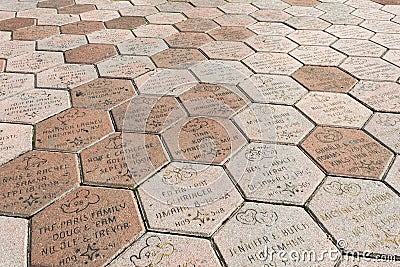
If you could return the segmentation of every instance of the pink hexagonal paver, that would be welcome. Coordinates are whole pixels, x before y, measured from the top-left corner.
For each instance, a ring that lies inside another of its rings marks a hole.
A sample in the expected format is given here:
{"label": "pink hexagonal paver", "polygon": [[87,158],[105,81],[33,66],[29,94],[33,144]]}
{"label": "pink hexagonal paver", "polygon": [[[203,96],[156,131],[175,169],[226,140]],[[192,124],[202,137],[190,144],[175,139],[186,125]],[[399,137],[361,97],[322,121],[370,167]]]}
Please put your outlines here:
{"label": "pink hexagonal paver", "polygon": [[5,73],[0,73],[0,100],[1,100],[15,94],[17,94],[24,91],[29,90],[34,88],[34,78],[33,74],[27,74]]}
{"label": "pink hexagonal paver", "polygon": [[271,35],[256,35],[245,40],[246,43],[251,47],[257,51],[262,52],[279,52],[286,53],[292,50],[297,47],[297,44],[296,44],[285,37],[281,36]]}
{"label": "pink hexagonal paver", "polygon": [[33,52],[8,59],[7,66],[6,70],[10,72],[23,72],[36,73],[55,66],[64,63],[64,59],[62,53],[56,52]]}
{"label": "pink hexagonal paver", "polygon": [[0,165],[1,165],[25,152],[29,151],[32,147],[33,127],[29,125],[15,124],[4,123],[0,123]]}
{"label": "pink hexagonal paver", "polygon": [[28,250],[28,220],[16,218],[1,216],[0,219],[0,244],[2,245],[0,251],[0,257],[4,266],[27,266]]}
{"label": "pink hexagonal paver", "polygon": [[163,39],[157,38],[152,38],[139,37],[135,38],[129,39],[128,40],[121,43],[117,45],[118,48],[121,54],[132,55],[134,55],[151,56],[168,48],[167,44],[165,43]]}
{"label": "pink hexagonal paver", "polygon": [[118,56],[111,59],[106,60],[102,62],[97,65],[101,76],[107,77],[128,78],[134,78],[154,69],[155,68],[153,64],[148,57],[142,56]]}
{"label": "pink hexagonal paver", "polygon": [[291,74],[303,65],[298,61],[286,54],[282,53],[255,53],[254,55],[250,56],[242,61],[257,73],[280,74]]}
{"label": "pink hexagonal paver", "polygon": [[87,43],[85,36],[81,35],[63,34],[59,34],[61,35],[55,35],[51,37],[37,41],[37,45],[38,49],[43,50],[64,51],[78,47]]}
{"label": "pink hexagonal paver", "polygon": [[254,51],[243,43],[242,42],[226,41],[213,41],[199,48],[209,57],[213,59],[239,60],[243,59],[254,53]]}
{"label": "pink hexagonal paver", "polygon": [[36,123],[62,111],[70,107],[69,93],[61,90],[33,89],[8,98],[1,101],[0,110],[0,115],[1,121],[13,122]]}
{"label": "pink hexagonal paver", "polygon": [[347,57],[341,53],[336,51],[329,47],[319,46],[300,46],[294,50],[290,52],[290,55],[302,62],[303,64],[310,65],[335,66],[338,66]]}

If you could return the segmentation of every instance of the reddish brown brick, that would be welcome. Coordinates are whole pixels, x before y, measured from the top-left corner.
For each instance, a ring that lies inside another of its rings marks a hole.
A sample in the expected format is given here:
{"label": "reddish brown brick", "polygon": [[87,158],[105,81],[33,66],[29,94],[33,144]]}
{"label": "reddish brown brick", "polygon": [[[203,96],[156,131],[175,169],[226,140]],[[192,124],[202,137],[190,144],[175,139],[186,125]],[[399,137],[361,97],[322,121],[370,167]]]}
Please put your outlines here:
{"label": "reddish brown brick", "polygon": [[0,205],[0,213],[13,214],[18,214],[23,216],[27,216],[31,215],[47,205],[55,199],[71,189],[78,186],[80,181],[78,163],[76,155],[56,152],[34,151],[30,151],[11,161],[5,164],[0,167],[0,175],[1,181],[0,194],[5,196]]}
{"label": "reddish brown brick", "polygon": [[165,38],[165,40],[171,47],[190,48],[197,48],[212,41],[211,37],[206,34],[202,33],[190,32],[182,32],[175,34]]}
{"label": "reddish brown brick", "polygon": [[66,34],[88,34],[95,31],[99,31],[105,28],[102,22],[94,21],[80,21],[61,26],[61,33]]}
{"label": "reddish brown brick", "polygon": [[152,58],[156,65],[161,68],[166,67],[170,67],[193,63],[196,62],[206,60],[204,56],[199,50],[195,49],[185,49],[171,48],[160,52],[152,56]]}
{"label": "reddish brown brick", "polygon": [[210,31],[209,33],[214,39],[219,40],[237,41],[241,41],[250,37],[254,35],[254,33],[244,27],[221,27]]}
{"label": "reddish brown brick", "polygon": [[58,8],[58,13],[61,14],[78,14],[90,11],[96,9],[94,5],[88,4],[78,4],[76,5],[72,5],[64,7]]}
{"label": "reddish brown brick", "polygon": [[146,23],[145,19],[143,17],[135,16],[125,16],[117,18],[105,22],[106,27],[112,29],[134,29],[142,25],[145,25]]}
{"label": "reddish brown brick", "polygon": [[145,229],[139,212],[134,194],[128,190],[123,190],[89,187],[83,186],[69,193],[33,217],[32,222],[32,229],[31,266],[86,266],[90,267],[103,266],[118,253],[137,239]]}
{"label": "reddish brown brick", "polygon": [[113,45],[101,44],[87,44],[82,46],[69,50],[65,52],[65,61],[68,63],[86,63],[93,64],[103,60],[111,57],[117,55],[117,51]]}
{"label": "reddish brown brick", "polygon": [[320,91],[337,92],[346,92],[351,89],[353,85],[357,83],[357,79],[354,78],[348,74],[336,67],[314,66],[303,66],[294,73],[291,76],[301,83],[310,90]]}
{"label": "reddish brown brick", "polygon": [[53,36],[53,35],[57,35],[59,31],[57,26],[39,26],[33,25],[35,26],[31,26],[24,28],[18,29],[14,31],[13,32],[13,39],[16,40],[38,40]]}
{"label": "reddish brown brick", "polygon": [[40,2],[37,4],[38,7],[43,8],[59,8],[67,6],[72,5],[75,3],[74,0],[50,0],[46,1]]}
{"label": "reddish brown brick", "polygon": [[135,92],[132,84],[130,80],[114,79],[100,78],[77,87],[71,90],[72,103],[74,107],[94,109],[107,109],[111,108],[128,99],[134,96]]}
{"label": "reddish brown brick", "polygon": [[3,31],[13,31],[18,29],[23,28],[34,25],[35,23],[35,19],[31,18],[9,18],[11,19],[1,20],[0,23],[0,30]]}
{"label": "reddish brown brick", "polygon": [[58,114],[37,124],[36,129],[36,148],[45,148],[66,151],[78,151],[84,148],[110,133],[113,129],[110,118],[107,111],[99,110],[94,110],[78,109],[72,108]]}

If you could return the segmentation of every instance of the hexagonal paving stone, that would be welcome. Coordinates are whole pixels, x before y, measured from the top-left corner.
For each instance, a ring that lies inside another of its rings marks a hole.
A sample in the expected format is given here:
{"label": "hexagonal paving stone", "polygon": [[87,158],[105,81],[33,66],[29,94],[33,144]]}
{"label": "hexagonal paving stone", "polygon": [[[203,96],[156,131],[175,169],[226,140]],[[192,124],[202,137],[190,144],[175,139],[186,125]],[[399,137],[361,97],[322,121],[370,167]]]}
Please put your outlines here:
{"label": "hexagonal paving stone", "polygon": [[5,73],[0,73],[0,100],[27,90],[34,89],[34,75],[32,74],[27,74]]}
{"label": "hexagonal paving stone", "polygon": [[368,119],[372,115],[372,111],[345,94],[326,92],[310,92],[297,103],[296,106],[318,124],[324,125],[337,126],[361,128]]}
{"label": "hexagonal paving stone", "polygon": [[106,60],[102,62],[97,65],[101,76],[107,77],[128,78],[132,79],[149,71],[155,68],[153,64],[148,57],[142,56],[118,56],[113,58]]}
{"label": "hexagonal paving stone", "polygon": [[23,153],[24,153],[32,149],[33,127],[29,125],[15,124],[4,123],[0,123],[0,165],[1,165]]}
{"label": "hexagonal paving stone", "polygon": [[136,55],[150,56],[169,48],[166,44],[163,39],[157,38],[145,38],[140,37],[136,38],[133,38],[119,44],[117,46],[121,54]]}
{"label": "hexagonal paving stone", "polygon": [[35,42],[33,41],[22,41],[16,40],[14,41],[2,41],[2,45],[0,47],[0,57],[5,59],[14,57],[20,55],[27,54],[25,53],[33,52],[35,49]]}
{"label": "hexagonal paving stone", "polygon": [[225,26],[241,26],[245,27],[250,25],[256,22],[257,21],[250,16],[241,14],[225,14],[213,20],[220,24],[218,25]]}
{"label": "hexagonal paving stone", "polygon": [[23,28],[34,25],[35,23],[35,19],[31,18],[9,18],[11,19],[0,20],[0,30],[3,31],[13,31],[18,29]]}
{"label": "hexagonal paving stone", "polygon": [[254,51],[243,43],[242,42],[228,41],[214,41],[205,45],[200,48],[207,56],[213,59],[239,60],[241,60],[254,53]]}
{"label": "hexagonal paving stone", "polygon": [[68,63],[83,63],[94,64],[98,62],[117,55],[117,51],[113,45],[101,44],[88,44],[81,46],[65,52],[65,61]]}
{"label": "hexagonal paving stone", "polygon": [[340,92],[346,92],[356,84],[358,80],[336,67],[312,66],[303,66],[294,73],[291,76],[301,83],[310,90],[315,91]]}
{"label": "hexagonal paving stone", "polygon": [[368,9],[362,8],[364,9],[356,9],[356,10],[352,12],[352,14],[358,17],[362,18],[366,20],[388,20],[392,19],[395,15],[378,9]]}
{"label": "hexagonal paving stone", "polygon": [[382,177],[392,158],[392,153],[373,139],[363,131],[354,129],[326,127],[317,127],[305,140],[301,145],[326,171],[329,174],[377,179]]}
{"label": "hexagonal paving stone", "polygon": [[109,109],[130,98],[135,95],[135,91],[132,84],[130,80],[114,79],[99,78],[97,79],[77,87],[71,90],[71,95],[73,107],[82,108],[105,109]]}
{"label": "hexagonal paving stone", "polygon": [[198,18],[213,19],[219,16],[223,15],[223,12],[216,8],[199,7],[195,7],[184,11],[183,13],[189,18]]}
{"label": "hexagonal paving stone", "polygon": [[238,153],[226,164],[228,169],[243,191],[247,199],[263,201],[270,201],[279,203],[302,204],[306,201],[325,176],[323,172],[304,154],[295,146],[255,143],[251,143]]}
{"label": "hexagonal paving stone", "polygon": [[42,1],[36,5],[39,7],[42,8],[58,8],[67,6],[75,4],[73,0],[48,0],[46,1]]}
{"label": "hexagonal paving stone", "polygon": [[178,97],[191,115],[210,116],[229,117],[245,106],[247,101],[243,95],[236,87],[230,87],[214,84],[199,84],[185,92]]}
{"label": "hexagonal paving stone", "polygon": [[386,47],[392,49],[400,49],[400,34],[382,33],[376,33],[371,39],[371,41],[373,41]]}
{"label": "hexagonal paving stone", "polygon": [[90,43],[112,44],[117,44],[127,40],[133,38],[133,34],[130,30],[116,29],[106,29],[87,34],[87,37]]}
{"label": "hexagonal paving stone", "polygon": [[280,74],[285,74],[290,75],[295,71],[303,65],[288,55],[283,53],[266,53],[264,52],[260,53],[258,52],[251,56],[250,56],[242,61],[257,73]]}
{"label": "hexagonal paving stone", "polygon": [[218,28],[218,24],[213,21],[213,20],[201,18],[196,18],[192,19],[188,19],[184,21],[180,22],[175,25],[180,31],[185,32],[187,31],[192,32],[206,32],[216,28]]}
{"label": "hexagonal paving stone", "polygon": [[318,17],[323,14],[324,14],[324,12],[320,10],[313,7],[310,7],[302,6],[295,5],[285,9],[285,13],[286,12],[294,16],[300,17],[301,16],[305,16]]}
{"label": "hexagonal paving stone", "polygon": [[186,2],[181,2],[177,1],[179,2],[165,2],[157,6],[157,8],[159,11],[166,12],[174,12],[179,13],[191,8],[193,6]]}
{"label": "hexagonal paving stone", "polygon": [[[209,241],[208,240],[191,237],[175,235],[154,233],[146,233],[108,266],[113,267],[128,266],[133,264],[136,266],[150,266],[156,264],[160,264],[166,266],[178,266],[184,264],[196,266],[200,265],[209,266],[221,266]],[[155,252],[149,258],[147,252],[150,251]],[[193,251],[201,251],[201,253],[193,253]]]}
{"label": "hexagonal paving stone", "polygon": [[84,183],[90,184],[111,185],[115,186],[132,187],[142,182],[158,169],[169,161],[163,151],[161,141],[157,135],[148,135],[128,133],[114,133],[105,139],[86,149],[81,152],[82,163],[84,178]]}
{"label": "hexagonal paving stone", "polygon": [[230,215],[241,203],[242,199],[222,167],[197,164],[179,163],[175,162],[170,164],[160,172],[143,183],[138,190],[140,199],[142,203],[145,215],[148,221],[150,229],[165,230],[173,232],[188,233],[206,236],[211,235]]}
{"label": "hexagonal paving stone", "polygon": [[163,135],[165,141],[174,159],[207,163],[214,163],[219,164],[226,160],[229,156],[243,146],[246,142],[243,136],[232,123],[230,120],[219,118],[189,117],[191,118],[185,118],[165,131]]}
{"label": "hexagonal paving stone", "polygon": [[349,93],[369,106],[378,111],[396,112],[400,113],[400,84],[391,82],[382,82],[364,81],[360,81]]}
{"label": "hexagonal paving stone", "polygon": [[148,16],[146,16],[146,18],[150,23],[155,24],[175,24],[185,20],[186,19],[182,14],[178,13],[159,12]]}
{"label": "hexagonal paving stone", "polygon": [[178,32],[173,26],[169,25],[157,25],[149,24],[140,27],[134,30],[133,31],[136,37],[146,37],[161,38],[165,38]]}
{"label": "hexagonal paving stone", "polygon": [[396,222],[399,215],[398,205],[400,204],[399,197],[382,183],[378,181],[374,181],[333,177],[329,177],[323,184],[311,201],[309,207],[321,222],[333,236],[337,240],[341,240],[341,243],[347,251],[373,251],[380,254],[398,255],[398,247],[395,240],[398,239],[399,226]]}
{"label": "hexagonal paving stone", "polygon": [[[33,8],[20,11],[18,11],[16,15],[19,17],[28,18],[40,18],[38,17],[46,16],[46,14],[50,14],[55,15],[57,14],[57,10],[56,9],[52,9],[37,7],[38,8]],[[0,14],[1,19],[9,18],[14,17],[14,13],[13,12],[9,12],[12,13],[10,17],[8,17],[2,12],[6,12],[5,11],[1,11]]]}
{"label": "hexagonal paving stone", "polygon": [[38,73],[37,76],[37,87],[58,88],[73,88],[80,85],[97,78],[97,73],[94,67],[95,66],[72,64],[67,64],[61,65],[55,67]]}
{"label": "hexagonal paving stone", "polygon": [[1,101],[0,114],[1,121],[32,123],[36,123],[70,107],[69,93],[65,91],[41,89],[33,89],[8,98]]}
{"label": "hexagonal paving stone", "polygon": [[264,21],[279,22],[283,22],[290,18],[292,16],[287,13],[283,11],[279,10],[262,9],[252,13],[251,12],[251,16],[255,18],[259,21]]}
{"label": "hexagonal paving stone", "polygon": [[200,51],[196,49],[178,48],[170,48],[156,54],[151,57],[156,65],[161,68],[173,68],[171,67],[180,68],[185,68],[189,65],[195,64],[196,62],[207,60],[204,56]]}
{"label": "hexagonal paving stone", "polygon": [[98,110],[89,110],[72,108],[60,113],[55,116],[41,122],[36,127],[36,147],[67,151],[78,151],[84,148],[110,133],[113,129],[109,115],[106,111]]}
{"label": "hexagonal paving stone", "polygon": [[63,34],[88,34],[95,31],[99,31],[105,29],[105,28],[102,22],[94,21],[79,21],[69,24],[63,25],[59,28]]}
{"label": "hexagonal paving stone", "polygon": [[174,97],[166,96],[159,96],[139,95],[132,99],[123,106],[118,107],[119,109],[114,109],[113,112],[114,118],[119,129],[123,130],[125,132],[140,132],[159,133],[168,128],[173,124],[186,115],[179,103]]}
{"label": "hexagonal paving stone", "polygon": [[62,53],[56,52],[41,52],[37,51],[35,52],[26,54],[11,58],[7,60],[7,65],[6,70],[10,72],[21,72],[36,73],[55,66],[64,63],[64,59]]}
{"label": "hexagonal paving stone", "polygon": [[332,47],[347,55],[351,56],[370,57],[379,57],[383,55],[383,54],[386,50],[386,48],[367,40],[347,39],[340,39],[333,44]]}
{"label": "hexagonal paving stone", "polygon": [[383,60],[384,59],[400,67],[400,50],[390,50],[383,56]]}
{"label": "hexagonal paving stone", "polygon": [[107,21],[120,17],[119,13],[115,10],[94,10],[86,12],[80,14],[81,20],[94,21]]}
{"label": "hexagonal paving stone", "polygon": [[345,38],[366,39],[370,39],[373,35],[374,37],[374,33],[366,29],[359,26],[353,25],[333,25],[328,28],[325,31],[339,38]]}
{"label": "hexagonal paving stone", "polygon": [[293,29],[282,23],[266,22],[259,22],[247,27],[254,32],[259,35],[279,35],[284,36],[294,31]]}
{"label": "hexagonal paving stone", "polygon": [[328,13],[333,12],[338,12],[343,13],[345,12],[350,13],[356,9],[343,3],[339,3],[343,1],[339,1],[333,2],[334,1],[329,1],[327,2],[323,2],[317,5],[316,8],[317,8]]}
{"label": "hexagonal paving stone", "polygon": [[308,92],[305,88],[288,76],[280,75],[255,74],[249,78],[239,84],[239,87],[249,95],[255,102],[264,103],[268,103],[283,104],[292,105],[300,99],[304,95]]}
{"label": "hexagonal paving stone", "polygon": [[358,17],[346,12],[340,12],[342,13],[336,12],[329,12],[320,16],[319,18],[330,23],[335,24],[355,25],[358,25],[364,21],[364,20]]}
{"label": "hexagonal paving stone", "polygon": [[37,48],[40,50],[45,50],[64,51],[75,48],[86,44],[87,42],[85,36],[81,35],[59,34],[61,35],[55,35],[51,37],[37,41]]}
{"label": "hexagonal paving stone", "polygon": [[96,8],[95,5],[87,4],[74,4],[76,5],[71,5],[63,7],[57,9],[57,12],[60,14],[79,14],[93,10],[97,9]]}
{"label": "hexagonal paving stone", "polygon": [[216,7],[221,6],[225,4],[225,1],[223,0],[190,0],[190,1],[194,6],[199,7]]}
{"label": "hexagonal paving stone", "polygon": [[331,24],[319,18],[307,16],[303,16],[299,17],[294,17],[290,18],[285,22],[289,25],[294,28],[298,30],[323,30],[330,26]]}
{"label": "hexagonal paving stone", "polygon": [[226,13],[231,14],[249,14],[255,11],[257,11],[257,8],[249,3],[229,2],[231,3],[226,3],[223,5],[219,7],[219,9]]}
{"label": "hexagonal paving stone", "polygon": [[38,20],[37,24],[40,25],[51,25],[60,26],[65,25],[71,23],[78,22],[80,19],[79,15],[63,14],[51,15],[53,14],[45,14],[45,15],[38,18]]}
{"label": "hexagonal paving stone", "polygon": [[13,31],[13,40],[38,40],[42,39],[58,34],[59,31],[57,26],[39,26],[33,25],[35,26],[31,26],[23,28]]}
{"label": "hexagonal paving stone", "polygon": [[132,6],[121,9],[119,9],[119,13],[120,12],[122,16],[146,16],[155,13],[159,11],[155,8],[157,7],[146,5],[134,5],[136,6]]}
{"label": "hexagonal paving stone", "polygon": [[171,46],[169,47],[186,48],[197,48],[212,41],[211,37],[206,34],[197,32],[182,32],[175,34],[165,38],[165,41]]}
{"label": "hexagonal paving stone", "polygon": [[387,182],[394,188],[399,192],[400,190],[400,156],[397,155],[397,156],[386,177],[385,180]]}
{"label": "hexagonal paving stone", "polygon": [[28,252],[28,220],[25,219],[0,216],[0,244],[2,244],[2,248],[0,251],[0,257],[4,266],[27,266]]}
{"label": "hexagonal paving stone", "polygon": [[337,38],[323,31],[315,30],[296,30],[296,31],[288,35],[288,39],[289,38],[294,41],[301,45],[315,45],[328,46],[337,40]]}
{"label": "hexagonal paving stone", "polygon": [[382,142],[392,149],[398,154],[400,154],[400,137],[398,133],[400,129],[400,114],[384,113],[375,113],[365,127],[365,129]]}
{"label": "hexagonal paving stone", "polygon": [[265,141],[277,143],[286,143],[297,144],[314,128],[313,124],[307,119],[300,114],[297,110],[290,106],[276,105],[254,103],[234,117],[236,123],[248,137],[252,141]]}
{"label": "hexagonal paving stone", "polygon": [[297,44],[296,44],[285,37],[281,36],[267,35],[256,35],[254,36],[249,38],[244,41],[251,47],[257,51],[262,52],[279,52],[286,53],[292,50],[297,47]]}
{"label": "hexagonal paving stone", "polygon": [[365,20],[364,22],[359,25],[369,30],[373,31],[377,33],[400,33],[400,28],[399,28],[397,23],[389,21],[369,20]]}
{"label": "hexagonal paving stone", "polygon": [[282,0],[285,2],[291,5],[296,6],[314,6],[318,4],[319,2],[316,0]]}
{"label": "hexagonal paving stone", "polygon": [[32,222],[32,244],[39,244],[31,248],[31,265],[51,264],[56,265],[74,264],[82,266],[95,266],[104,265],[120,251],[136,240],[144,230],[143,223],[133,193],[127,190],[122,190],[88,187],[80,187],[65,196],[33,217]]}
{"label": "hexagonal paving stone", "polygon": [[254,35],[254,33],[244,27],[221,27],[209,31],[208,34],[212,36],[215,40],[236,41],[242,41]]}
{"label": "hexagonal paving stone", "polygon": [[329,47],[319,46],[300,46],[289,53],[291,55],[300,61],[304,64],[311,65],[333,66],[337,66],[347,57],[344,55],[336,51]]}
{"label": "hexagonal paving stone", "polygon": [[241,64],[228,64],[235,61],[227,61],[207,60],[209,61],[202,62],[190,68],[191,70],[200,81],[207,83],[222,84],[226,84],[235,85],[247,78],[251,73],[247,74],[248,69]]}
{"label": "hexagonal paving stone", "polygon": [[357,57],[348,57],[340,66],[340,67],[354,75],[360,79],[372,80],[381,81],[396,81],[400,76],[400,68],[397,67],[379,58]]}
{"label": "hexagonal paving stone", "polygon": [[[312,219],[309,214],[300,207],[284,206],[246,202],[213,237],[213,238],[226,263],[230,266],[269,266],[284,266],[284,264],[291,266],[299,266],[304,267],[309,265],[309,261],[297,261],[289,255],[303,255],[310,250],[318,255],[322,255],[326,251],[330,251],[335,255],[340,256],[338,251],[326,235]],[[334,261],[328,257],[319,258],[319,263],[325,266],[334,266]]]}
{"label": "hexagonal paving stone", "polygon": [[76,155],[55,152],[39,151],[30,151],[11,161],[5,164],[0,167],[2,182],[1,192],[4,197],[0,209],[0,213],[13,214],[17,214],[21,216],[30,216],[49,204],[66,192],[79,185],[80,179],[78,164]]}
{"label": "hexagonal paving stone", "polygon": [[122,17],[116,18],[105,22],[106,27],[112,29],[133,29],[146,24],[146,20],[142,17],[136,16],[124,16]]}

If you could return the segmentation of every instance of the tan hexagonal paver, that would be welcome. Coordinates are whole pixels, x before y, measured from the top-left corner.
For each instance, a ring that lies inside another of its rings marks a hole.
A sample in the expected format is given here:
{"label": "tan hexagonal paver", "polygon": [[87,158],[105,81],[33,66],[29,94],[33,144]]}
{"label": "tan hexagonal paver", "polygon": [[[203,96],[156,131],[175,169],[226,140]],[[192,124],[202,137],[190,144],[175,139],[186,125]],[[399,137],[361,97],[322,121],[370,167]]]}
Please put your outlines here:
{"label": "tan hexagonal paver", "polygon": [[130,80],[115,79],[99,78],[97,79],[77,87],[71,90],[71,94],[72,102],[73,107],[81,108],[98,109],[109,109],[130,98],[135,95],[135,91],[132,84]]}
{"label": "tan hexagonal paver", "polygon": [[164,40],[160,38],[154,38],[139,37],[135,38],[129,39],[117,45],[118,48],[120,53],[124,55],[124,54],[129,55],[136,55],[151,56],[155,54],[164,50],[168,49],[168,47]]}
{"label": "tan hexagonal paver", "polygon": [[264,265],[277,266],[283,266],[287,264],[304,267],[309,266],[309,262],[305,261],[297,261],[289,255],[295,254],[302,255],[310,248],[314,254],[320,255],[326,251],[330,251],[333,256],[329,257],[320,258],[318,263],[328,266],[334,265],[341,255],[331,241],[305,210],[300,207],[271,205],[272,204],[246,202],[213,237],[213,239],[226,262],[230,266],[260,266]]}
{"label": "tan hexagonal paver", "polygon": [[200,48],[209,58],[214,59],[237,60],[241,60],[245,58],[254,53],[254,51],[242,42],[228,41],[214,41],[205,45],[200,47]]}
{"label": "tan hexagonal paver", "polygon": [[284,143],[297,144],[313,129],[314,125],[294,108],[290,106],[265,104],[253,103],[247,108],[235,116],[234,120],[238,126],[248,137],[251,141],[265,141],[277,143]]}
{"label": "tan hexagonal paver", "polygon": [[32,149],[33,127],[29,125],[16,124],[4,123],[0,123],[0,165],[5,163],[10,160]]}
{"label": "tan hexagonal paver", "polygon": [[399,197],[382,183],[378,181],[374,181],[344,178],[338,177],[329,177],[321,186],[309,204],[309,207],[319,220],[328,230],[336,240],[340,240],[341,247],[346,250],[351,251],[373,251],[380,254],[398,255],[398,248],[396,244],[399,230],[399,226],[396,221],[399,215],[398,205],[400,204]]}
{"label": "tan hexagonal paver", "polygon": [[304,64],[309,65],[334,66],[338,66],[346,57],[345,55],[332,49],[333,48],[322,46],[300,46],[295,49],[289,53],[292,56]]}
{"label": "tan hexagonal paver", "polygon": [[65,151],[78,151],[88,146],[113,131],[110,117],[106,111],[98,110],[94,110],[78,109],[72,108],[58,114],[37,124],[36,129],[36,138],[35,143],[37,148],[44,148]]}
{"label": "tan hexagonal paver", "polygon": [[308,89],[314,91],[337,92],[343,93],[347,92],[357,83],[357,79],[353,78],[353,77],[336,67],[316,66],[311,66],[307,65],[302,67],[292,74],[292,77],[302,84]]}
{"label": "tan hexagonal paver", "polygon": [[148,57],[142,56],[116,56],[116,57],[106,60],[98,64],[97,65],[101,76],[115,78],[129,78],[131,79],[143,74],[154,69],[154,65],[153,64]]}
{"label": "tan hexagonal paver", "polygon": [[97,266],[106,264],[122,250],[138,238],[144,229],[135,198],[132,191],[89,187],[80,187],[65,196],[33,217],[32,221],[31,238],[33,244],[39,244],[32,247],[31,265],[35,266],[46,264],[60,265],[74,264],[82,266]]}
{"label": "tan hexagonal paver", "polygon": [[365,127],[365,131],[366,130],[385,144],[397,153],[400,154],[400,137],[398,133],[400,128],[400,114],[392,113],[375,113]]}
{"label": "tan hexagonal paver", "polygon": [[304,141],[301,145],[326,171],[329,174],[356,177],[378,179],[382,177],[390,162],[392,157],[392,153],[364,132],[362,130],[342,128],[324,127],[317,127]]}
{"label": "tan hexagonal paver", "polygon": [[0,100],[4,99],[12,95],[14,95],[27,90],[34,89],[34,75],[32,74],[27,74],[7,73],[0,73]]}
{"label": "tan hexagonal paver", "polygon": [[256,35],[254,36],[249,38],[245,40],[245,41],[248,45],[254,49],[259,52],[279,52],[286,53],[292,50],[297,47],[297,44],[282,36],[272,35]]}
{"label": "tan hexagonal paver", "polygon": [[37,41],[37,45],[38,49],[42,50],[63,51],[69,50],[86,44],[88,42],[87,41],[84,35],[66,34],[61,34],[59,35],[55,35],[45,39],[39,40]]}
{"label": "tan hexagonal paver", "polygon": [[342,68],[352,74],[358,78],[362,79],[380,81],[396,81],[400,76],[400,68],[383,60],[379,58],[361,57],[349,57],[339,66]]}
{"label": "tan hexagonal paver", "polygon": [[209,236],[219,227],[224,220],[228,218],[237,206],[241,204],[242,198],[221,166],[211,166],[199,164],[180,163],[176,162],[170,164],[165,168],[142,184],[138,190],[140,199],[142,203],[145,215],[148,221],[150,229],[169,231],[174,232],[194,234],[202,236]]}
{"label": "tan hexagonal paver", "polygon": [[281,53],[274,53],[258,52],[250,56],[242,61],[257,73],[276,74],[283,74],[290,75],[295,71],[303,65],[300,62],[291,57],[287,54]]}
{"label": "tan hexagonal paver", "polygon": [[65,193],[73,188],[78,186],[80,179],[77,157],[76,155],[56,152],[36,151],[30,151],[5,164],[0,167],[2,184],[1,191],[4,198],[0,208],[0,213],[5,214],[15,214],[26,217],[35,213],[46,206]]}
{"label": "tan hexagonal paver", "polygon": [[213,21],[213,20],[202,18],[195,18],[191,19],[188,19],[184,21],[180,22],[175,25],[180,31],[185,32],[189,31],[190,32],[207,32],[213,29],[218,28],[218,24]]}
{"label": "tan hexagonal paver", "polygon": [[62,53],[56,52],[43,52],[35,51],[35,52],[22,55],[8,59],[7,62],[6,71],[14,72],[36,73],[64,63],[64,59]]}

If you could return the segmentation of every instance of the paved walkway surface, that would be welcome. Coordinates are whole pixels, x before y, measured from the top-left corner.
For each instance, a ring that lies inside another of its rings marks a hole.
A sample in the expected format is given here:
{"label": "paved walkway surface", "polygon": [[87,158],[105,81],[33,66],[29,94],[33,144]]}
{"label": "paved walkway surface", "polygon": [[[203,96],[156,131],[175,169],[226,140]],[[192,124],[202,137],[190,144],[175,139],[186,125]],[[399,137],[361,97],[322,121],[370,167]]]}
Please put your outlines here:
{"label": "paved walkway surface", "polygon": [[111,1],[105,0],[0,0],[0,266],[175,266],[184,267],[235,266],[300,266],[371,267],[400,266],[400,0],[150,0]]}

